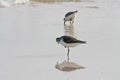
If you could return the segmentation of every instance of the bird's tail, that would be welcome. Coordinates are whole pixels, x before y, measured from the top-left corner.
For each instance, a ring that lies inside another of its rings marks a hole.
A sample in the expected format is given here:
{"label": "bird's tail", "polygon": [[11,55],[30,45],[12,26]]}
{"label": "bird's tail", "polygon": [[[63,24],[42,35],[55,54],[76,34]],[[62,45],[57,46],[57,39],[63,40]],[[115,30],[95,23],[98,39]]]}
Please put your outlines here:
{"label": "bird's tail", "polygon": [[84,41],[77,41],[82,44],[86,44],[88,42]]}

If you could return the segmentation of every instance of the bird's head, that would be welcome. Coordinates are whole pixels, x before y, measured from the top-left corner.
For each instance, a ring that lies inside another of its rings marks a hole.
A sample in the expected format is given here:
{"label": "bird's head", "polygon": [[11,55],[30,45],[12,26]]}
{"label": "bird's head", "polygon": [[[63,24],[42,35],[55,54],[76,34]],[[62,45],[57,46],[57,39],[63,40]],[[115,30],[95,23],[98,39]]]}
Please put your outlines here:
{"label": "bird's head", "polygon": [[60,38],[56,38],[56,41],[59,45],[60,42]]}

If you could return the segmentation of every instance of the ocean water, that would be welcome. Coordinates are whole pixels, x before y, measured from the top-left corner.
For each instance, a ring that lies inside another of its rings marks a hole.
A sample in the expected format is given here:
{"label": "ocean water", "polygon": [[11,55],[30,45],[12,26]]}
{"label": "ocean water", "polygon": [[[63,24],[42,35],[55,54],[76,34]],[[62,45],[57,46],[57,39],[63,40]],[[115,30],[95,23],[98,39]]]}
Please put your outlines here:
{"label": "ocean water", "polygon": [[[44,3],[31,2],[23,5],[15,5],[8,7],[4,8],[0,8],[0,80],[79,80],[77,79],[86,80],[119,80],[120,68],[119,70],[120,65],[119,60],[120,36],[119,38],[120,31],[119,24],[120,18],[120,12],[119,10],[120,6],[118,2],[111,3],[97,2],[67,2],[46,4]],[[60,45],[56,44],[56,38],[66,34],[70,33],[78,39],[87,41],[87,44],[78,46],[70,49],[70,60],[79,64],[86,68],[69,72],[60,71],[55,68],[56,62],[63,62],[66,58],[67,49]],[[76,15],[75,21],[72,27],[68,26],[64,26],[63,21],[64,16],[67,12],[77,10],[78,10],[77,17]]]}

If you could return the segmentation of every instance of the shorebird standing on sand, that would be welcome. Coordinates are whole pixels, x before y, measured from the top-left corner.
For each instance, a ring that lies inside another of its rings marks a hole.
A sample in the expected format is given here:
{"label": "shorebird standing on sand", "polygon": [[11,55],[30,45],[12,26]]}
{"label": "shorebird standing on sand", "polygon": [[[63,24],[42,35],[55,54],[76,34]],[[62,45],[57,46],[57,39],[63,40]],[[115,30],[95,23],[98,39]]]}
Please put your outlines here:
{"label": "shorebird standing on sand", "polygon": [[80,44],[85,44],[86,42],[87,41],[82,41],[70,36],[63,36],[56,38],[56,41],[59,45],[59,43],[65,47],[66,48],[68,48],[67,59],[69,62],[69,54],[70,50],[69,47],[74,47]]}
{"label": "shorebird standing on sand", "polygon": [[77,11],[69,12],[65,15],[64,22],[65,25],[66,21],[70,21],[70,25],[72,23],[74,23],[75,14],[79,11],[75,10]]}

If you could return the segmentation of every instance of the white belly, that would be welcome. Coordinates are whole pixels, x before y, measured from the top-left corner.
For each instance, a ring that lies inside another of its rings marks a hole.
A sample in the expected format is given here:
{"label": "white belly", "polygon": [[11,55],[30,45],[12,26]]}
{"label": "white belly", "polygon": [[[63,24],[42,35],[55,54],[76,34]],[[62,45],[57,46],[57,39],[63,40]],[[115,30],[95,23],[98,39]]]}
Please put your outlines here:
{"label": "white belly", "polygon": [[65,43],[65,42],[61,40],[60,43],[62,45],[66,47],[74,47],[80,44],[81,43]]}
{"label": "white belly", "polygon": [[65,17],[65,20],[68,21],[73,20],[75,17],[75,13],[67,17]]}

